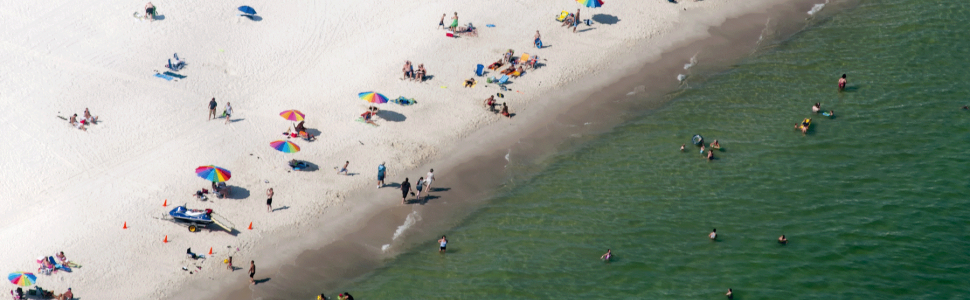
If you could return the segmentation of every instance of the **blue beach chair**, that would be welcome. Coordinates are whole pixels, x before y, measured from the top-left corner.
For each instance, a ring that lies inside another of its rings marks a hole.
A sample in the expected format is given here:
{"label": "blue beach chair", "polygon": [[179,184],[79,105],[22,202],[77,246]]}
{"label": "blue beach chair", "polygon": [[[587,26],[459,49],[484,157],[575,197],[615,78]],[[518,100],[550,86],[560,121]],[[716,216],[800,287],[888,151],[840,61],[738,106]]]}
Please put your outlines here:
{"label": "blue beach chair", "polygon": [[476,68],[475,74],[480,77],[484,75],[484,65],[482,64],[478,64]]}

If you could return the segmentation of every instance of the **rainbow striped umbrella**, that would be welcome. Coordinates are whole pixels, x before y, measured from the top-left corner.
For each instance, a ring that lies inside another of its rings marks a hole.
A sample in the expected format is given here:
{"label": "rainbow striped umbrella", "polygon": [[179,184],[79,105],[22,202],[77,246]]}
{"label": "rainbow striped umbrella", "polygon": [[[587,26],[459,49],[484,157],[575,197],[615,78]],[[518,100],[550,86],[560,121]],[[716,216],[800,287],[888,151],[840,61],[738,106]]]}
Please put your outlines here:
{"label": "rainbow striped umbrella", "polygon": [[280,140],[269,143],[273,148],[279,151],[286,153],[294,153],[300,151],[300,147],[289,141]]}
{"label": "rainbow striped umbrella", "polygon": [[281,116],[286,119],[292,121],[303,121],[305,116],[303,113],[297,110],[286,110],[288,111],[281,112],[280,115]]}
{"label": "rainbow striped umbrella", "polygon": [[595,8],[600,7],[604,4],[602,0],[577,0],[577,2],[587,7],[591,8]]}
{"label": "rainbow striped umbrella", "polygon": [[202,166],[198,167],[195,171],[198,176],[204,179],[215,182],[222,182],[226,181],[231,178],[231,173],[227,170],[222,168],[211,165],[206,166]]}
{"label": "rainbow striped umbrella", "polygon": [[36,276],[32,273],[20,272],[16,272],[9,274],[8,279],[14,284],[18,286],[24,287],[29,286],[34,284],[36,280]]}
{"label": "rainbow striped umbrella", "polygon": [[378,93],[370,92],[365,92],[357,94],[359,97],[364,100],[371,103],[380,104],[387,103],[388,99],[384,96]]}

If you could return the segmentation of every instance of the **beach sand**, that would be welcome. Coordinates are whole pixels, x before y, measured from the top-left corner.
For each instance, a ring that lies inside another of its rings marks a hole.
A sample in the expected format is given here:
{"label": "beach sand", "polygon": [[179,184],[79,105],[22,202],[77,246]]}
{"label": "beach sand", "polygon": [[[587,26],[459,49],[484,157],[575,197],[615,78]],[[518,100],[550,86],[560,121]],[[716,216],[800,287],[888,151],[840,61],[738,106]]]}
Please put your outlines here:
{"label": "beach sand", "polygon": [[[0,7],[0,54],[7,59],[0,67],[0,100],[3,110],[3,170],[0,234],[3,272],[37,270],[36,258],[61,251],[84,267],[38,278],[37,285],[60,293],[70,286],[78,297],[89,299],[167,298],[192,281],[243,282],[248,260],[256,260],[259,274],[276,272],[281,262],[327,238],[307,240],[277,239],[310,232],[335,239],[356,228],[374,212],[400,204],[400,192],[389,186],[367,198],[349,203],[348,195],[376,187],[376,166],[384,161],[389,168],[388,183],[397,183],[407,176],[414,182],[428,170],[411,170],[446,157],[458,162],[454,152],[484,129],[495,135],[512,135],[561,108],[564,88],[585,96],[676,44],[705,36],[707,29],[727,19],[783,1],[609,2],[599,9],[582,9],[582,19],[592,18],[593,26],[582,25],[576,35],[553,20],[560,11],[580,8],[575,2],[550,0],[521,2],[434,1],[425,3],[394,3],[371,1],[296,4],[259,1],[240,3],[154,2],[160,15],[155,22],[134,19],[131,13],[143,10],[143,3],[86,0],[67,3],[6,3]],[[462,88],[462,81],[474,76],[475,65],[495,62],[507,50],[539,55],[542,67],[513,80],[506,92],[480,78],[476,88]],[[210,208],[231,221],[239,232],[189,232],[183,227],[156,219],[180,203],[192,208]],[[292,108],[306,113],[306,126],[320,137],[315,142],[295,141],[303,151],[286,155],[268,146],[293,124],[277,115]],[[212,164],[231,170],[232,197],[200,202],[190,195],[210,184],[194,174],[195,167]],[[419,101],[413,106],[382,105],[378,128],[354,121],[369,105],[356,97],[362,91],[380,92],[390,98],[405,97]],[[470,22],[478,28],[478,37],[448,38],[436,27],[442,13],[457,13],[463,26]],[[187,63],[181,80],[167,81],[154,76],[175,52]],[[500,91],[516,116],[510,120],[485,111],[481,101]],[[100,122],[81,132],[60,119],[87,108],[100,117]],[[422,83],[401,80],[401,68],[406,60],[425,65],[431,78]],[[228,125],[224,119],[206,121],[208,100],[215,96],[219,113],[231,101],[234,113]],[[313,171],[292,172],[284,164],[292,158],[311,162]],[[239,18],[236,7],[244,4],[256,8],[259,18]],[[190,247],[200,255],[213,248],[212,259],[192,261],[183,252]],[[265,189],[275,188],[274,213],[266,212]],[[240,269],[230,275],[221,261],[231,254]],[[531,42],[537,28],[542,34],[545,49],[535,49]],[[335,169],[349,159],[351,176],[337,175]],[[435,176],[448,177],[448,170],[438,169]]]}

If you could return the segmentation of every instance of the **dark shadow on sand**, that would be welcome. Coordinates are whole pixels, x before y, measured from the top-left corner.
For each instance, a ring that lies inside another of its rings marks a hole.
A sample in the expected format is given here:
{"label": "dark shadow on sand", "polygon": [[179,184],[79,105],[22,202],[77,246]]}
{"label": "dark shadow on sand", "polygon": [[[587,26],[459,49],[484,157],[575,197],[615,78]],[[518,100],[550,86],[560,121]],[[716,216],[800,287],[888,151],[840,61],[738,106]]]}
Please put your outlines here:
{"label": "dark shadow on sand", "polygon": [[594,14],[591,19],[596,22],[599,23],[603,24],[612,25],[616,24],[621,20],[617,17],[612,15],[604,14]]}
{"label": "dark shadow on sand", "polygon": [[576,31],[579,33],[584,32],[585,32],[597,29],[595,27],[591,27],[589,28],[588,28]]}
{"label": "dark shadow on sand", "polygon": [[[313,163],[306,161],[301,161],[303,162],[307,165],[306,167],[300,170],[293,170],[291,166],[290,168],[292,169],[287,172],[313,172],[319,170],[319,166]],[[287,167],[289,167],[288,163],[287,162]]]}
{"label": "dark shadow on sand", "polygon": [[[244,199],[248,198],[251,194],[249,190],[241,187],[235,186],[230,186],[230,191],[228,196],[223,198],[224,199]],[[210,201],[212,200],[210,197]]]}
{"label": "dark shadow on sand", "polygon": [[435,187],[430,189],[429,192],[443,192],[451,190],[451,188],[445,187]]}
{"label": "dark shadow on sand", "polygon": [[397,112],[392,111],[388,110],[382,110],[378,111],[377,116],[387,121],[394,122],[401,122],[405,120],[406,120],[406,116]]}
{"label": "dark shadow on sand", "polygon": [[254,280],[257,285],[263,283],[267,282],[271,280],[271,278],[263,278],[265,279]]}
{"label": "dark shadow on sand", "polygon": [[251,15],[245,14],[241,16],[244,17],[245,17],[253,21],[258,22],[262,20],[263,18],[257,15]]}
{"label": "dark shadow on sand", "polygon": [[152,19],[160,21],[162,20],[165,20],[165,16],[163,15],[157,15]]}
{"label": "dark shadow on sand", "polygon": [[234,123],[245,120],[245,118],[239,118],[237,119],[230,119],[229,121],[230,123]]}
{"label": "dark shadow on sand", "polygon": [[400,183],[386,183],[383,188],[394,188],[396,189],[401,187]]}
{"label": "dark shadow on sand", "polygon": [[274,208],[270,211],[272,212],[275,212],[279,210],[285,210],[291,208],[288,206],[283,206],[278,208]]}

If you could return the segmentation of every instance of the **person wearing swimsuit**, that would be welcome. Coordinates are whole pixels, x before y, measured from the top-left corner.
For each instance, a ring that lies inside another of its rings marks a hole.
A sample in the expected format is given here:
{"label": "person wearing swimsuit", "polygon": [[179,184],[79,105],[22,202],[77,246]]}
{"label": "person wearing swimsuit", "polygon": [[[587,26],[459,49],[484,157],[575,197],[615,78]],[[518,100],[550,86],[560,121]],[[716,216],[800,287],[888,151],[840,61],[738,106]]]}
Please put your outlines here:
{"label": "person wearing swimsuit", "polygon": [[611,251],[611,249],[608,249],[606,253],[601,256],[601,259],[605,261],[609,261],[610,260],[612,256]]}
{"label": "person wearing swimsuit", "polygon": [[846,74],[843,74],[839,80],[838,82],[839,90],[839,91],[843,91],[847,83]]}
{"label": "person wearing swimsuit", "polygon": [[446,252],[446,248],[447,242],[446,236],[443,235],[438,241],[440,246],[439,249],[439,253],[444,253]]}
{"label": "person wearing swimsuit", "polygon": [[151,20],[149,21],[154,21],[156,13],[156,10],[154,6],[150,1],[149,3],[147,3],[145,7],[145,11],[146,15],[145,18]]}

